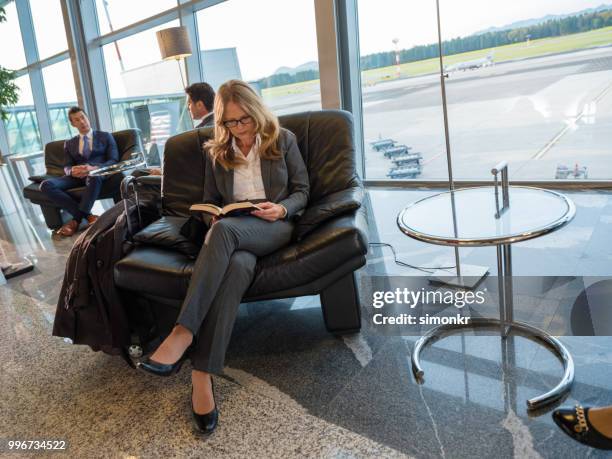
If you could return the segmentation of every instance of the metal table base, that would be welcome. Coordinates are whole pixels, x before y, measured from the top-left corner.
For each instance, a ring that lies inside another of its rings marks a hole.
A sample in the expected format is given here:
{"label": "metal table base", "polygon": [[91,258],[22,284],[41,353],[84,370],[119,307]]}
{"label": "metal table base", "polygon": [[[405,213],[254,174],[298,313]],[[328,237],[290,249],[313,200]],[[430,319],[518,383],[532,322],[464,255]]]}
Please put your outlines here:
{"label": "metal table base", "polygon": [[526,401],[528,409],[535,410],[551,403],[559,399],[571,388],[574,378],[574,364],[571,355],[562,343],[556,338],[542,330],[526,323],[513,320],[513,292],[511,248],[510,244],[497,245],[498,278],[499,286],[500,319],[490,318],[477,318],[471,319],[469,324],[463,325],[443,325],[433,328],[421,337],[416,343],[411,357],[413,373],[418,382],[422,382],[425,373],[420,363],[420,354],[423,347],[440,339],[444,336],[454,332],[469,329],[499,327],[502,341],[506,339],[511,331],[515,330],[534,338],[538,342],[553,351],[563,364],[564,368],[564,374],[560,382],[552,390]]}

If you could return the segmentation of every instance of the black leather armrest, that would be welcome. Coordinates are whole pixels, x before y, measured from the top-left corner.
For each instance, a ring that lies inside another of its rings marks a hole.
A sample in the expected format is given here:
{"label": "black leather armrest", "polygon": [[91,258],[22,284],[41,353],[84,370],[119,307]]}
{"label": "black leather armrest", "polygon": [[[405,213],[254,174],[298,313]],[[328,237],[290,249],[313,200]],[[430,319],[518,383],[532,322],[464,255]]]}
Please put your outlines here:
{"label": "black leather armrest", "polygon": [[161,204],[161,184],[162,180],[161,176],[144,176],[136,177],[131,175],[122,180],[122,196],[124,199],[129,198],[135,198],[134,192],[138,193],[137,201],[146,201],[146,205],[150,205],[154,203],[157,205]]}
{"label": "black leather armrest", "polygon": [[347,189],[332,193],[313,203],[309,204],[304,213],[299,219],[294,232],[294,236],[297,240],[301,240],[324,222],[334,217],[359,209],[364,196],[363,188],[356,186]]}
{"label": "black leather armrest", "polygon": [[292,289],[297,285],[305,285],[320,278],[350,262],[362,258],[365,265],[365,256],[368,251],[368,235],[367,228],[366,205],[358,209],[329,219],[320,225],[299,242],[295,242],[273,253],[258,259],[254,281],[249,289],[249,296],[265,295],[275,291]]}
{"label": "black leather armrest", "polygon": [[161,177],[153,177],[150,181],[148,176],[144,177],[136,177],[129,175],[121,181],[121,195],[127,210],[128,202],[135,204],[137,220],[136,227],[129,218],[128,222],[128,239],[132,239],[136,232],[148,224],[141,218],[143,214],[160,216],[161,212]]}
{"label": "black leather armrest", "polygon": [[136,178],[136,183],[140,185],[149,186],[157,186],[161,187],[162,177],[163,176],[157,175],[144,175]]}
{"label": "black leather armrest", "polygon": [[357,209],[330,218],[316,228],[299,243],[305,247],[311,244],[318,246],[325,245],[327,241],[331,242],[340,234],[346,234],[350,233],[354,235],[356,245],[364,256],[368,251],[368,229],[366,207],[362,206]]}
{"label": "black leather armrest", "polygon": [[181,234],[181,229],[187,220],[187,217],[163,216],[134,235],[133,240],[139,244],[155,246],[178,251],[192,258],[196,258],[201,248],[191,242],[191,241]]}

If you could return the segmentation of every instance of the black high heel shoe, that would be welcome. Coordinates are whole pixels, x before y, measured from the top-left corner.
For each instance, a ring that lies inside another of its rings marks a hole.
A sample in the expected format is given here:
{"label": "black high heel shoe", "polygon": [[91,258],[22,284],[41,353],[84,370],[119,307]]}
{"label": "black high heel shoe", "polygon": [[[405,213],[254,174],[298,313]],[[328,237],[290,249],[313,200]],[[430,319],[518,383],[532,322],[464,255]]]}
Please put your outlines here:
{"label": "black high heel shoe", "polygon": [[170,376],[178,372],[184,362],[187,358],[191,345],[185,351],[181,357],[175,362],[171,364],[165,364],[157,362],[153,360],[148,357],[142,361],[137,363],[137,368],[152,374],[165,377]]}
{"label": "black high heel shoe", "polygon": [[589,407],[585,408],[577,404],[573,409],[562,408],[554,411],[552,415],[554,422],[569,436],[579,442],[592,447],[605,450],[612,450],[612,438],[606,437],[594,428],[588,419],[588,415]]}
{"label": "black high heel shoe", "polygon": [[194,411],[193,404],[193,386],[192,384],[191,406],[192,416],[194,423],[195,428],[198,433],[205,435],[209,435],[213,433],[217,426],[218,422],[219,413],[217,407],[214,395],[214,381],[211,375],[211,385],[213,397],[213,400],[215,404],[213,410],[208,413],[204,414],[198,414]]}

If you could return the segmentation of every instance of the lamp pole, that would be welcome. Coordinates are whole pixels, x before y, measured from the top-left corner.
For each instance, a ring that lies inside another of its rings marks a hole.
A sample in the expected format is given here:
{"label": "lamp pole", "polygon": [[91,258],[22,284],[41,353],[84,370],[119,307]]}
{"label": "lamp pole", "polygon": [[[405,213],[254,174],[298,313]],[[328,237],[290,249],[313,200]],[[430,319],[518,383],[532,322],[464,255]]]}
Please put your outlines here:
{"label": "lamp pole", "polygon": [[[459,233],[457,222],[456,208],[454,191],[455,187],[453,175],[451,151],[445,80],[448,76],[444,71],[441,26],[439,0],[436,0],[439,57],[440,79],[442,98],[443,117],[444,125],[446,153],[449,182],[453,228],[456,239]],[[435,271],[430,279],[439,282],[463,288],[474,288],[477,283],[487,274],[489,268],[485,267],[465,264],[462,269],[460,262],[459,249],[456,245],[454,249],[456,273],[457,278],[449,280],[448,273],[443,270],[439,270]]]}
{"label": "lamp pole", "polygon": [[[447,75],[444,72],[441,27],[439,0],[436,0],[437,20],[438,37],[439,57],[439,63],[441,87],[442,98],[443,116],[445,135],[446,150],[449,185],[453,207],[453,222],[455,234],[457,236],[458,229],[457,231],[454,204],[454,197],[452,193],[455,188],[453,176],[449,129],[448,124],[448,117],[445,80]],[[458,246],[454,248],[457,276],[460,280],[461,274],[459,252]]]}

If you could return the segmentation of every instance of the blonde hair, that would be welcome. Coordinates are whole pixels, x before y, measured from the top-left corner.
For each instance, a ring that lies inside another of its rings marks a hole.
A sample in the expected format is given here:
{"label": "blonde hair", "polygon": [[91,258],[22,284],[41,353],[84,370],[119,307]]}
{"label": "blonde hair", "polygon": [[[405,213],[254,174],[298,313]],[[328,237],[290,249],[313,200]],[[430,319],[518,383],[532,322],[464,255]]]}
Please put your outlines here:
{"label": "blonde hair", "polygon": [[217,92],[214,103],[214,116],[215,120],[214,137],[203,146],[208,149],[213,161],[217,162],[226,170],[232,169],[243,162],[235,156],[232,146],[232,135],[230,130],[224,126],[224,111],[226,106],[230,101],[239,105],[252,119],[255,126],[255,132],[260,135],[261,142],[259,149],[260,158],[276,160],[280,159],[282,155],[277,144],[280,131],[278,119],[263,103],[261,99],[257,94],[246,82],[239,80],[229,80],[221,85]]}

